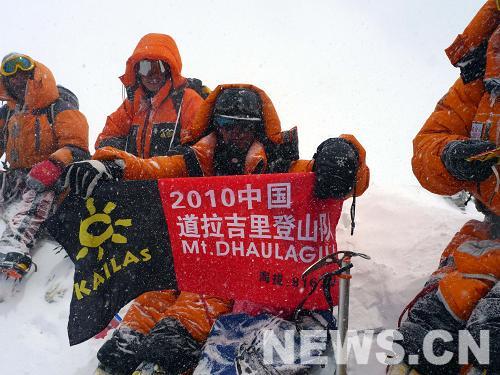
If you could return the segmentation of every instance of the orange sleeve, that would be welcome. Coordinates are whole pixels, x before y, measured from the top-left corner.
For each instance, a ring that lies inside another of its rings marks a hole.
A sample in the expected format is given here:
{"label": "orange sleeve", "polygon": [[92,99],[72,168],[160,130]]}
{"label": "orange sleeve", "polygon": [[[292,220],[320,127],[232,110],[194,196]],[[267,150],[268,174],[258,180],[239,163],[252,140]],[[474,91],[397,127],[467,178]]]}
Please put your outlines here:
{"label": "orange sleeve", "polygon": [[471,125],[483,92],[483,84],[479,80],[465,85],[459,78],[444,97],[438,103],[435,109],[413,141],[413,149],[412,168],[415,175],[423,187],[434,193],[444,195],[452,195],[466,188],[471,184],[455,179],[446,169],[441,160],[441,155],[444,148],[450,141],[469,139]]}
{"label": "orange sleeve", "polygon": [[163,290],[161,291],[153,291],[144,293],[135,299],[124,317],[122,323],[132,329],[143,334],[148,334],[150,330],[154,327],[156,323],[164,317],[164,313],[176,300],[178,293],[173,290]]}
{"label": "orange sleeve", "polygon": [[196,163],[201,173],[198,173],[204,176],[214,176],[214,153],[215,147],[217,142],[215,133],[212,133],[202,138],[195,144],[190,148],[193,150],[196,160],[192,163]]}
{"label": "orange sleeve", "polygon": [[119,159],[123,160],[125,164],[124,175],[124,180],[147,180],[163,178],[178,177],[187,177],[188,175],[186,164],[183,155],[165,156],[161,156],[144,159],[140,158],[121,150],[111,147],[104,147],[97,150],[93,157],[96,160],[115,160]]}
{"label": "orange sleeve", "polygon": [[[344,134],[339,136],[347,140],[357,148],[359,155],[359,165],[357,174],[356,179],[356,196],[362,195],[369,185],[370,172],[368,167],[366,164],[366,151],[356,138],[352,135]],[[291,165],[289,169],[289,173],[306,172],[312,172],[314,164],[314,160],[295,160]]]}
{"label": "orange sleeve", "polygon": [[122,150],[107,146],[96,150],[93,159],[100,160],[115,160],[119,159],[123,160],[125,164],[124,177],[127,180],[141,180],[178,177],[199,176],[209,176],[213,175],[213,157],[216,140],[216,135],[213,133],[204,137],[191,147],[185,145],[184,154],[168,156],[160,156],[143,159],[135,156]]}
{"label": "orange sleeve", "polygon": [[314,164],[314,160],[305,160],[299,159],[301,160],[296,160],[292,162],[289,168],[288,172],[291,173],[311,172],[313,168]]}
{"label": "orange sleeve", "polygon": [[218,297],[207,297],[198,294],[186,292],[181,292],[173,305],[166,310],[163,316],[177,319],[187,330],[196,341],[201,342],[205,341],[215,320],[221,315],[229,313],[232,309],[232,305],[231,301],[217,298]]}
{"label": "orange sleeve", "polygon": [[57,141],[58,150],[51,154],[50,159],[59,162],[63,165],[68,165],[74,161],[73,156],[74,152],[71,148],[75,147],[84,153],[88,153],[88,142],[89,126],[86,118],[79,110],[66,110],[57,114],[53,127],[54,134]]}
{"label": "orange sleeve", "polygon": [[339,137],[343,138],[352,143],[357,150],[359,155],[359,164],[357,173],[356,178],[356,196],[361,196],[365,192],[369,185],[370,175],[370,171],[366,163],[366,151],[359,141],[352,135],[348,134],[343,134]]}
{"label": "orange sleeve", "polygon": [[97,138],[95,144],[95,148],[98,149],[100,144],[105,140],[110,138],[121,137],[126,137],[129,133],[133,118],[133,110],[132,105],[129,100],[126,99],[122,104],[115,112],[108,116],[104,128]]}

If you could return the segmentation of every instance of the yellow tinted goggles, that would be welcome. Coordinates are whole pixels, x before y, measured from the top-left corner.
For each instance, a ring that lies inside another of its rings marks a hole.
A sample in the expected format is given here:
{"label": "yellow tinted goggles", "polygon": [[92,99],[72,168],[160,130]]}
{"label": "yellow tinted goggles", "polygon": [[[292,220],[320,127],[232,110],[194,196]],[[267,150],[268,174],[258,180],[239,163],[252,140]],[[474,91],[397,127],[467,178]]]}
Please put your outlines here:
{"label": "yellow tinted goggles", "polygon": [[33,59],[25,55],[21,55],[17,54],[9,57],[4,61],[2,63],[0,67],[0,74],[7,77],[15,74],[19,69],[25,71],[30,71],[35,67],[35,63]]}

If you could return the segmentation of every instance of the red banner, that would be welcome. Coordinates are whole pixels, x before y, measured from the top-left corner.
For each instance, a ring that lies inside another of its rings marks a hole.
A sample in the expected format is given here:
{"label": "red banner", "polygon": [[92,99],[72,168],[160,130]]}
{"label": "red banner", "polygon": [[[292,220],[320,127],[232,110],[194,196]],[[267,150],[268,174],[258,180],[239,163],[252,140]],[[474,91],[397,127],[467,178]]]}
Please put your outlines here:
{"label": "red banner", "polygon": [[[336,251],[335,230],[342,208],[342,201],[331,199],[323,200],[313,197],[314,173],[242,176],[163,179],[159,181],[159,189],[168,225],[176,275],[179,289],[226,298],[249,301],[280,309],[294,309],[315,282],[314,278],[302,280],[301,275],[306,268],[324,256]],[[323,308],[327,305],[320,292],[315,294],[305,306]]]}

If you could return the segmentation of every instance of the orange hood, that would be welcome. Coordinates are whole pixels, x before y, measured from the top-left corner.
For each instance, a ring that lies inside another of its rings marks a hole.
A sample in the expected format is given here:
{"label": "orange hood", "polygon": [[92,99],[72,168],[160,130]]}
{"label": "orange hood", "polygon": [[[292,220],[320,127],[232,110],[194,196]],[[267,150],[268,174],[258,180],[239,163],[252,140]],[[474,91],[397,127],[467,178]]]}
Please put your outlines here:
{"label": "orange hood", "polygon": [[[57,88],[55,79],[51,71],[46,66],[35,60],[35,65],[33,78],[28,81],[26,89],[24,102],[27,109],[41,109],[47,107],[59,97],[59,93]],[[3,84],[3,78],[0,81],[0,100],[6,100],[11,108],[15,107],[15,102],[12,97],[9,96],[8,92]]]}
{"label": "orange hood", "polygon": [[120,77],[121,80],[125,87],[132,87],[136,85],[136,80],[135,65],[140,61],[145,59],[156,60],[160,60],[166,62],[170,67],[172,77],[174,85],[177,88],[185,83],[185,78],[181,76],[182,65],[182,61],[176,44],[172,37],[164,34],[151,33],[142,37],[131,56],[127,59],[125,74]]}
{"label": "orange hood", "polygon": [[262,116],[264,124],[264,131],[267,138],[274,143],[279,144],[283,143],[283,137],[281,131],[280,121],[274,106],[271,100],[264,91],[255,86],[248,84],[224,84],[216,87],[206,99],[199,109],[191,127],[181,129],[181,142],[186,143],[193,142],[201,138],[209,128],[212,120],[212,116],[216,100],[218,96],[224,89],[231,88],[238,88],[250,90],[258,94],[262,102]]}
{"label": "orange hood", "polygon": [[485,78],[484,76],[485,81],[489,79],[500,79],[500,24],[493,33],[490,38],[488,43],[488,47],[486,57],[487,61],[486,65]]}
{"label": "orange hood", "polygon": [[455,67],[460,60],[486,40],[488,40],[500,23],[500,10],[499,10],[495,0],[488,0],[478,12],[466,28],[463,33],[458,35],[453,43],[445,51],[451,62]]}

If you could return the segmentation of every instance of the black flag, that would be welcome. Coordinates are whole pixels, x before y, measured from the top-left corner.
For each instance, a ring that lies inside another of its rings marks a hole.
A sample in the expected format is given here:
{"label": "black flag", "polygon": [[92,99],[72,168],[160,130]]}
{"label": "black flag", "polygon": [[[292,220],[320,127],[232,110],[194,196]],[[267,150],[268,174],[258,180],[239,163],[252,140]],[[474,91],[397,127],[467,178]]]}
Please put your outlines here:
{"label": "black flag", "polygon": [[47,223],[49,232],[65,249],[75,265],[74,283],[68,327],[70,345],[78,344],[92,337],[104,329],[119,309],[138,296],[147,291],[167,289],[177,289],[177,284],[165,218],[158,189],[157,181],[130,181],[118,183],[107,183],[100,185],[91,198],[85,199],[71,195],[66,198],[56,213]]}

